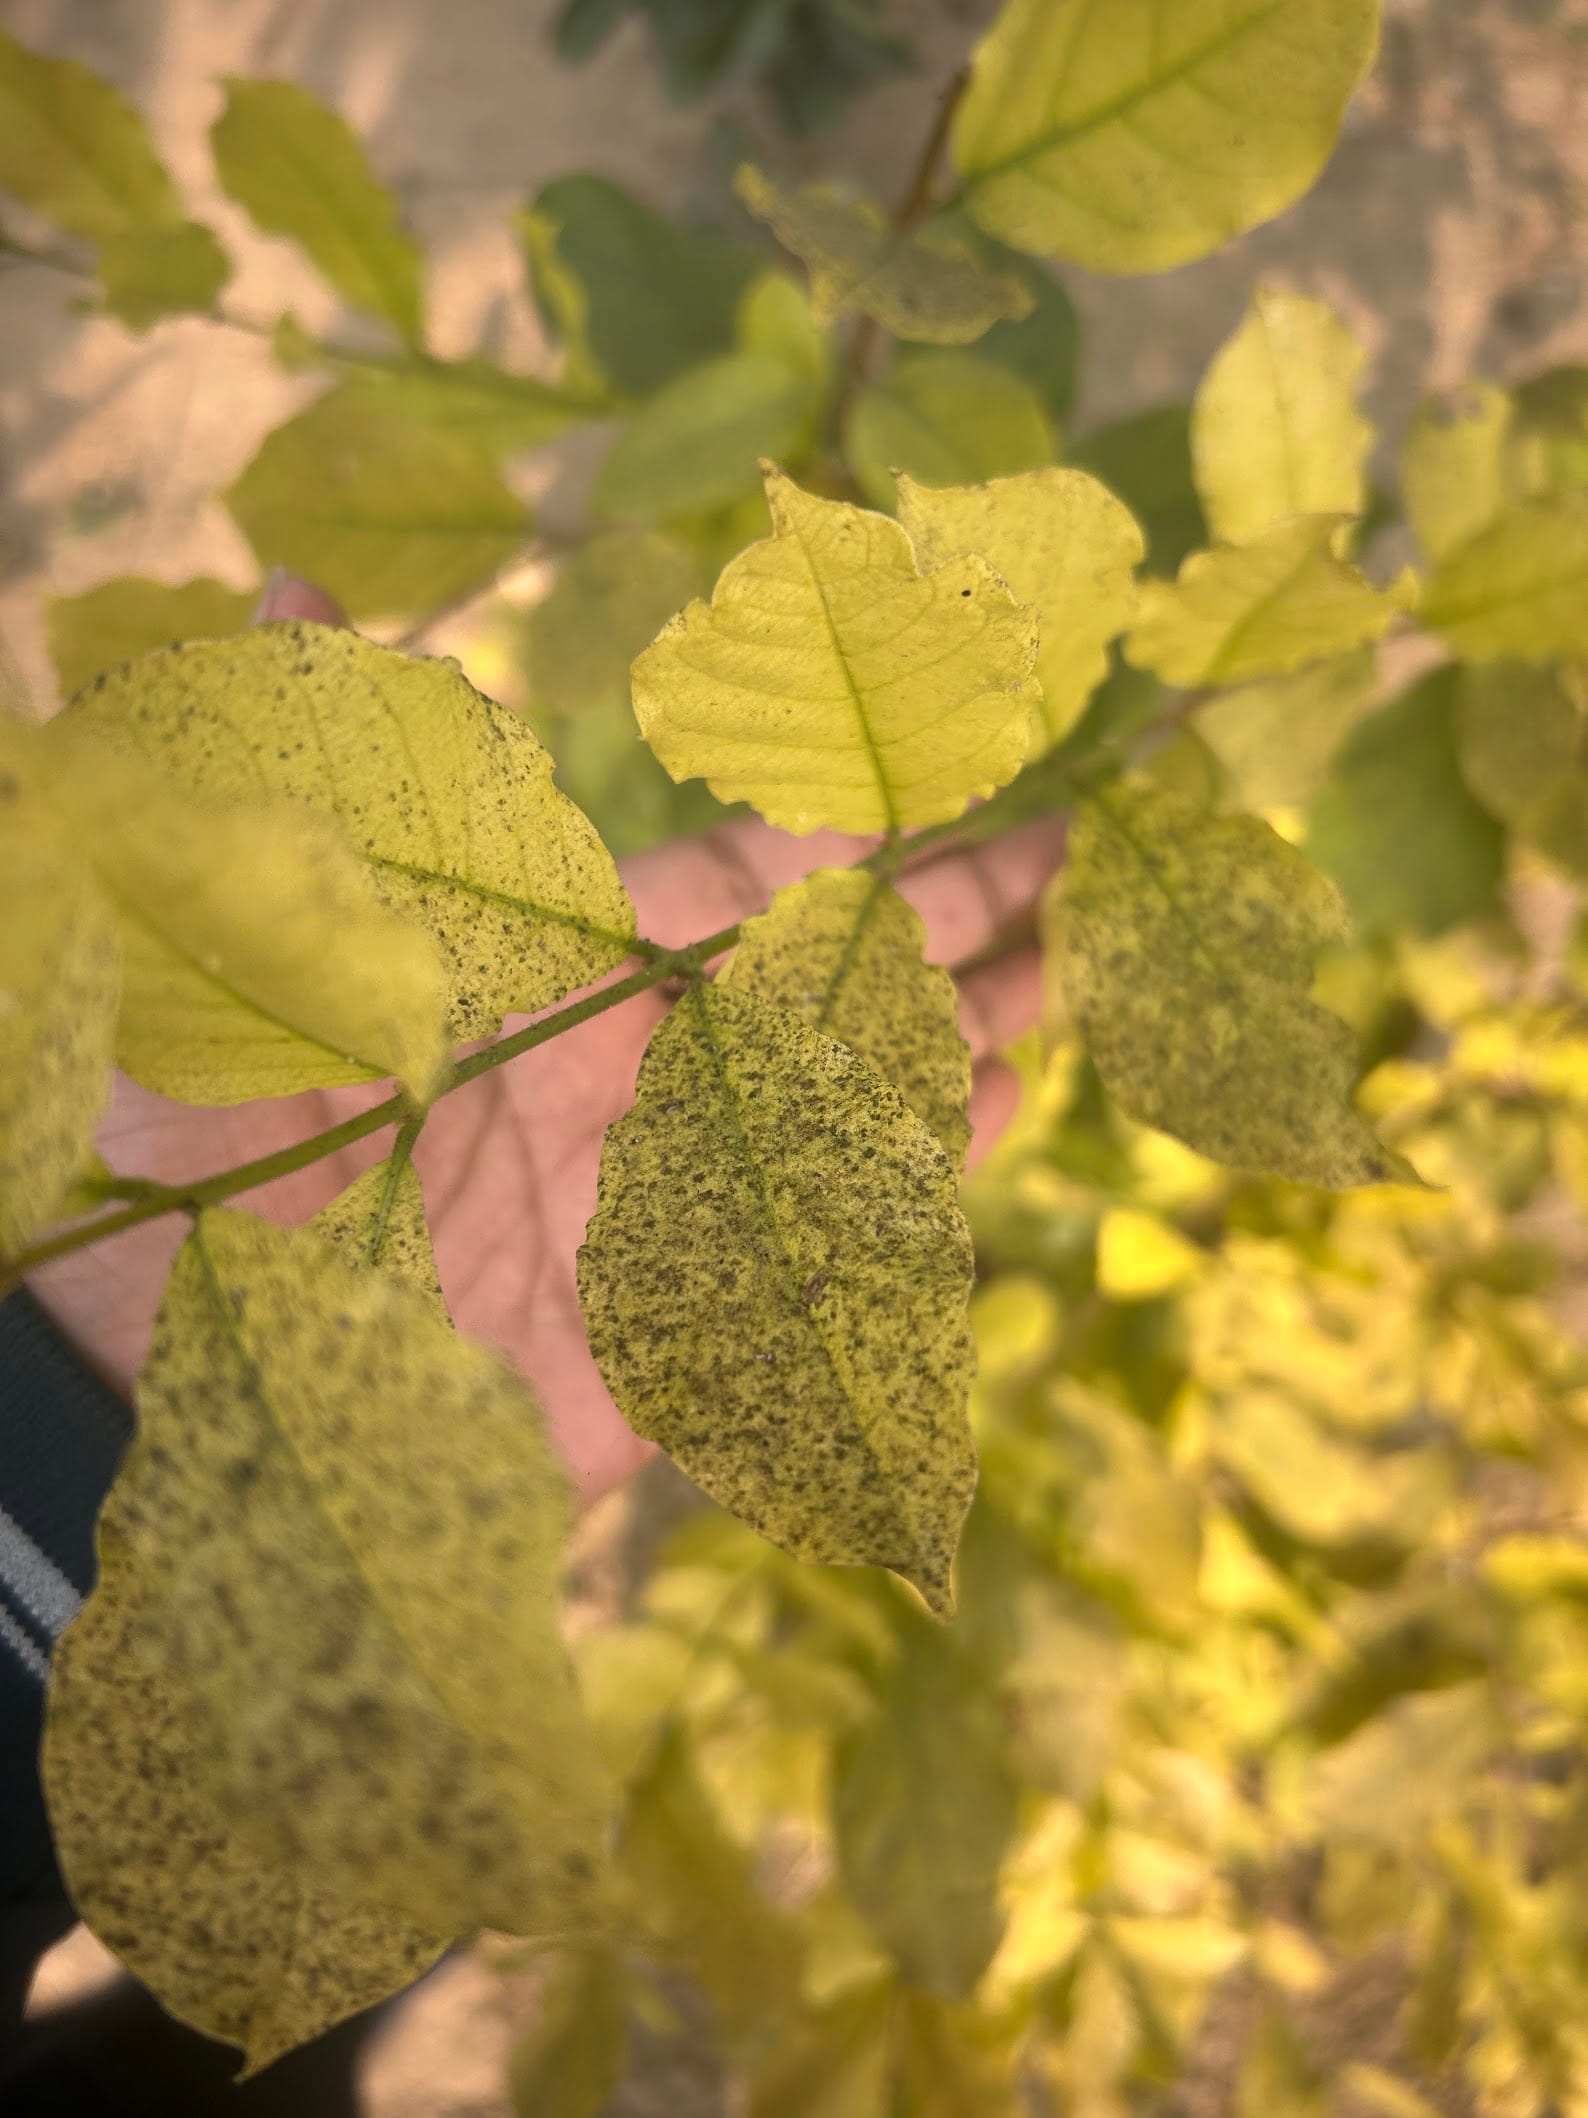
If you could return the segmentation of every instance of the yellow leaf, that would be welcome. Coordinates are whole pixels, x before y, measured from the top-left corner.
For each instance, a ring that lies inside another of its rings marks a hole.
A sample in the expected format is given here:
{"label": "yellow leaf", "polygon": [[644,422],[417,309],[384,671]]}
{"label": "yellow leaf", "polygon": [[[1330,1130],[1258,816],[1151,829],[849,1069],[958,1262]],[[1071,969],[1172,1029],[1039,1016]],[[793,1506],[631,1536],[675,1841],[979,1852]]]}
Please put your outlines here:
{"label": "yellow leaf", "polygon": [[778,893],[767,913],[746,923],[723,980],[792,1010],[818,1031],[852,1048],[898,1090],[911,1110],[932,1130],[956,1168],[962,1167],[969,1142],[970,1054],[959,1028],[957,991],[948,972],[924,962],[925,926],[916,911],[883,880],[852,869],[823,869]]}
{"label": "yellow leaf", "polygon": [[1337,1549],[1359,1544],[1413,1547],[1426,1537],[1450,1494],[1450,1472],[1444,1457],[1431,1450],[1373,1451],[1330,1433],[1306,1408],[1272,1390],[1253,1388],[1232,1396],[1216,1406],[1212,1440],[1216,1455],[1272,1519],[1304,1542]]}
{"label": "yellow leaf", "polygon": [[1151,579],[1143,583],[1139,618],[1124,647],[1129,661],[1186,688],[1240,683],[1250,678],[1284,674],[1312,661],[1337,656],[1383,635],[1397,616],[1415,602],[1415,580],[1408,571],[1387,590],[1377,590],[1341,552],[1350,524],[1338,516],[1304,516],[1282,521],[1241,546],[1220,545],[1187,557],[1174,584]]}
{"label": "yellow leaf", "polygon": [[138,1432],[100,1522],[98,1587],[57,1648],[44,1760],[53,1829],[74,1904],[174,2014],[245,2048],[251,2069],[412,1979],[452,1936],[484,1924],[525,1933],[587,1918],[605,1798],[558,1634],[554,1596],[568,1499],[526,1388],[494,1355],[453,1335],[426,1298],[384,1273],[356,1269],[321,1235],[215,1211],[202,1217],[173,1270],[138,1393]]}
{"label": "yellow leaf", "polygon": [[1375,655],[1365,646],[1284,676],[1261,679],[1220,693],[1198,708],[1193,727],[1223,768],[1238,804],[1259,810],[1304,807],[1321,789],[1333,753],[1370,704],[1376,684]]}
{"label": "yellow leaf", "polygon": [[908,352],[896,360],[885,377],[859,391],[844,426],[844,453],[865,495],[874,506],[891,511],[896,503],[896,473],[903,472],[935,486],[969,485],[1050,465],[1057,442],[1046,407],[1032,384],[992,359],[963,351]]}
{"label": "yellow leaf", "polygon": [[1588,664],[1552,670],[1505,664],[1460,673],[1456,715],[1457,753],[1462,773],[1474,796],[1521,837],[1575,874],[1588,874]]}
{"label": "yellow leaf", "polygon": [[1427,625],[1443,634],[1459,657],[1480,663],[1510,657],[1529,663],[1588,656],[1588,492],[1510,509],[1442,558],[1429,580],[1422,614]]}
{"label": "yellow leaf", "polygon": [[609,1950],[593,1949],[566,1953],[535,1995],[533,2024],[511,2050],[506,2074],[513,2110],[523,2118],[601,2118],[621,2086],[625,2069],[627,2026],[622,1967]]}
{"label": "yellow leaf", "polygon": [[1203,813],[1144,783],[1113,786],[1080,809],[1072,832],[1068,865],[1049,904],[1050,943],[1066,996],[1106,1085],[1130,1115],[1173,1134],[1213,1160],[1334,1187],[1402,1178],[1406,1167],[1377,1141],[1350,1104],[1358,1054],[1351,1029],[1308,998],[1315,952],[1346,931],[1339,893],[1304,858],[1253,817]]}
{"label": "yellow leaf", "polygon": [[1220,542],[1242,543],[1288,516],[1308,514],[1361,515],[1367,499],[1365,464],[1373,430],[1356,409],[1356,387],[1367,356],[1359,341],[1325,304],[1260,285],[1241,326],[1215,357],[1201,383],[1193,407],[1191,437],[1196,481],[1212,536]]}
{"label": "yellow leaf", "polygon": [[1493,385],[1478,382],[1451,396],[1425,398],[1418,407],[1401,448],[1400,477],[1406,513],[1423,551],[1431,560],[1440,561],[1497,519],[1513,494],[1509,458],[1515,411],[1510,395]]}
{"label": "yellow leaf", "polygon": [[547,595],[529,612],[525,625],[531,710],[578,716],[621,707],[631,740],[629,664],[700,585],[701,569],[694,555],[677,540],[650,531],[614,531],[585,540],[559,567]]}
{"label": "yellow leaf", "polygon": [[636,1107],[606,1134],[597,1211],[579,1259],[579,1287],[593,1355],[632,1426],[659,1442],[718,1501],[793,1555],[830,1562],[886,1564],[913,1582],[936,1612],[950,1608],[950,1561],[975,1480],[975,1460],[964,1412],[973,1353],[966,1317],[972,1260],[951,1164],[925,1127],[862,1059],[754,994],[719,985],[692,989],[655,1033],[641,1069]]}
{"label": "yellow leaf", "polygon": [[991,563],[1017,597],[1037,610],[1041,634],[1035,673],[1042,689],[1031,750],[1039,755],[1074,728],[1094,690],[1108,672],[1108,645],[1129,623],[1138,601],[1134,571],[1146,554],[1143,536],[1130,511],[1097,480],[1076,470],[1045,468],[974,487],[932,489],[903,474],[898,480],[899,516],[924,565],[937,566],[956,554],[975,554]]}
{"label": "yellow leaf", "polygon": [[198,579],[174,586],[136,575],[106,581],[81,595],[48,598],[46,619],[50,651],[62,695],[69,698],[93,677],[146,652],[181,640],[234,634],[245,625],[259,597],[253,592],[232,590],[214,579]]}
{"label": "yellow leaf", "polygon": [[425,1295],[436,1315],[446,1322],[447,1313],[436,1272],[420,1182],[410,1159],[389,1157],[363,1174],[315,1217],[312,1226],[341,1252],[351,1266],[384,1271]]}
{"label": "yellow leaf", "polygon": [[780,242],[803,261],[811,274],[812,308],[818,324],[828,325],[851,309],[860,309],[898,338],[955,345],[973,342],[1000,320],[1017,320],[1030,314],[1034,296],[1019,278],[987,269],[963,241],[932,227],[921,233],[896,230],[873,200],[847,198],[825,183],[782,190],[755,167],[745,164],[736,175],[734,189],[749,211],[772,227]]}
{"label": "yellow leaf", "polygon": [[749,800],[770,822],[799,833],[826,826],[860,832],[946,820],[1015,775],[1025,758],[1037,624],[983,561],[967,558],[923,575],[904,530],[884,517],[806,494],[779,472],[767,469],[774,534],[729,563],[709,604],[693,602],[633,665],[634,705],[642,732],[675,780],[702,774],[720,800]]}
{"label": "yellow leaf", "polygon": [[1152,1299],[1171,1291],[1197,1276],[1207,1262],[1206,1254],[1156,1215],[1127,1208],[1113,1208],[1105,1213],[1097,1234],[1097,1284],[1100,1292],[1115,1300]]}
{"label": "yellow leaf", "polygon": [[1409,1849],[1423,1844],[1438,1817],[1476,1793],[1484,1760],[1494,1751],[1500,1732],[1486,1681],[1409,1695],[1395,1701],[1314,1763],[1307,1794],[1316,1823],[1331,1836],[1368,1841],[1389,1849]]}
{"label": "yellow leaf", "polygon": [[1332,149],[1345,107],[1373,61],[1378,31],[1378,0],[1181,0],[1170,10],[1152,0],[1009,0],[976,54],[972,82],[953,129],[952,147],[966,206],[981,227],[1032,254],[1061,256],[1094,270],[1125,273],[1164,269],[1204,255],[1242,231],[1278,214],[1312,185]]}
{"label": "yellow leaf", "polygon": [[451,1030],[459,1039],[490,1033],[509,1011],[533,1011],[594,980],[626,955],[634,930],[632,909],[610,858],[587,820],[552,783],[552,757],[519,719],[482,696],[446,661],[406,656],[325,625],[288,623],[260,626],[231,641],[187,643],[115,671],[75,702],[66,720],[137,751],[195,795],[241,799],[278,794],[341,825],[371,884],[391,910],[431,933],[446,965]]}
{"label": "yellow leaf", "polygon": [[120,984],[120,957],[113,917],[81,859],[73,854],[32,784],[36,749],[21,726],[0,719],[0,966],[0,1254],[20,1250],[37,1229],[57,1214],[90,1154],[94,1130],[109,1092]]}
{"label": "yellow leaf", "polygon": [[387,909],[330,821],[282,800],[260,806],[210,801],[159,775],[123,747],[103,744],[86,717],[68,713],[46,731],[50,802],[87,857],[116,917],[123,955],[123,1002],[116,1049],[123,1068],[147,1088],[192,1103],[225,1104],[391,1075],[422,1100],[432,1091],[446,1062],[445,980],[434,942],[418,928]]}

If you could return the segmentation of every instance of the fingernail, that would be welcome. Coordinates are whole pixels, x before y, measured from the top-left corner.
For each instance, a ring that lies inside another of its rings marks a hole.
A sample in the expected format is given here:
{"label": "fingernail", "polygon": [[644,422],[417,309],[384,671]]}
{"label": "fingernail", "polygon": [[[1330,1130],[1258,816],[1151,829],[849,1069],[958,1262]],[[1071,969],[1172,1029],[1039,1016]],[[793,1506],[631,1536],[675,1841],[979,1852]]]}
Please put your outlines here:
{"label": "fingernail", "polygon": [[347,625],[347,618],[340,605],[319,588],[277,565],[270,569],[251,621],[256,624],[280,620],[307,620],[339,627]]}

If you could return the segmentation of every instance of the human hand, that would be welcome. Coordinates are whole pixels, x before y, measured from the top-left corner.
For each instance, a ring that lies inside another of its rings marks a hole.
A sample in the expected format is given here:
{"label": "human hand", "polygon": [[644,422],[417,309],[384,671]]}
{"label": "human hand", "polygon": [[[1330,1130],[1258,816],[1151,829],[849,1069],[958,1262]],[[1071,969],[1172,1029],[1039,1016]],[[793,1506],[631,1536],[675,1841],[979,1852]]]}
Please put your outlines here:
{"label": "human hand", "polygon": [[[653,989],[490,1072],[432,1108],[415,1149],[443,1290],[458,1328],[499,1348],[535,1386],[582,1498],[593,1499],[622,1481],[652,1452],[619,1415],[590,1356],[577,1298],[574,1261],[593,1207],[604,1130],[630,1105],[639,1059],[670,998]],[[928,958],[957,968],[963,1025],[974,1059],[972,1159],[985,1151],[1014,1110],[1017,1082],[997,1052],[1035,1020],[1041,991],[1037,947],[1028,937],[992,961],[976,961],[1021,923],[1062,855],[1063,825],[1046,819],[964,852],[947,852],[904,874],[898,886],[926,921]],[[848,865],[869,849],[867,841],[824,832],[798,839],[749,819],[655,850],[623,864],[641,935],[678,947],[764,908],[774,891],[820,865]],[[118,1077],[99,1147],[118,1176],[180,1184],[274,1151],[367,1107],[386,1092],[376,1084],[211,1110],[174,1104]],[[184,1229],[173,1215],[56,1261],[33,1275],[33,1290],[101,1373],[128,1392],[146,1351],[159,1292]],[[307,1218],[381,1155],[372,1139],[247,1195],[242,1204],[285,1223]],[[341,621],[335,606],[306,583],[274,582],[258,615]]]}

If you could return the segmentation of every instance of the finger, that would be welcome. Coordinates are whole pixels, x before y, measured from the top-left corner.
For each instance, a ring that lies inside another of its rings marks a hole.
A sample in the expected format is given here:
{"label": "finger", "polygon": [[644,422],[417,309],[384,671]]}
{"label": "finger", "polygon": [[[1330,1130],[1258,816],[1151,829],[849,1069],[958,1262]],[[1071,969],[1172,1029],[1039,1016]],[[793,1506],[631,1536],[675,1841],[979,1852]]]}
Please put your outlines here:
{"label": "finger", "polygon": [[1025,943],[1008,954],[959,975],[957,982],[960,999],[961,1025],[975,1062],[996,1054],[1040,1020],[1042,1000],[1042,963],[1040,947],[1034,941]]}
{"label": "finger", "polygon": [[942,855],[903,875],[898,888],[920,913],[927,927],[927,959],[957,965],[981,952],[1007,927],[1031,909],[1064,858],[1065,826],[1061,818],[1040,818],[975,847]]}
{"label": "finger", "polygon": [[1004,1060],[993,1058],[982,1061],[975,1067],[970,1105],[972,1137],[967,1164],[973,1168],[985,1157],[1014,1116],[1020,1100],[1020,1080],[1016,1070]]}
{"label": "finger", "polygon": [[255,624],[281,620],[309,620],[345,629],[349,621],[340,604],[312,583],[290,574],[278,566],[271,570],[251,620]]}

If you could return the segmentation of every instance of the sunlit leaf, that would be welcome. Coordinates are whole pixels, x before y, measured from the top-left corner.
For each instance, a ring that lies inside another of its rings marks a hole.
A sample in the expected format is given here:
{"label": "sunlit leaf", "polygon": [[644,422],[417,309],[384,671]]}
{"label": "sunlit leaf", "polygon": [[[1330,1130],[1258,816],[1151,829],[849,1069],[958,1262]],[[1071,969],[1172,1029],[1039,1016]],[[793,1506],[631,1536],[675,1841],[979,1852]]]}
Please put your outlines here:
{"label": "sunlit leaf", "polygon": [[1475,383],[1450,396],[1425,398],[1418,407],[1401,448],[1400,479],[1407,516],[1428,558],[1439,561],[1496,520],[1512,497],[1512,474],[1508,459],[1515,410],[1508,394],[1492,384]]}
{"label": "sunlit leaf", "polygon": [[1197,708],[1194,731],[1215,755],[1239,804],[1256,809],[1300,807],[1310,801],[1322,786],[1331,757],[1370,704],[1377,679],[1373,650],[1365,647],[1314,664],[1290,675],[1257,680],[1215,695]]}
{"label": "sunlit leaf", "polygon": [[621,2085],[625,2069],[627,2029],[621,1968],[608,1949],[587,1949],[561,1955],[536,1996],[534,2021],[509,2054],[507,2072],[509,2093],[517,2118],[600,2118]]}
{"label": "sunlit leaf", "polygon": [[222,186],[266,233],[286,237],[298,244],[321,274],[353,306],[385,320],[412,346],[422,339],[421,257],[416,245],[400,224],[395,200],[371,169],[362,146],[342,116],[293,81],[232,78],[226,80],[226,107],[210,132],[216,168]]}
{"label": "sunlit leaf", "polygon": [[957,992],[947,971],[924,963],[925,927],[916,911],[885,881],[851,869],[819,869],[777,895],[767,913],[746,923],[724,979],[796,1012],[816,1030],[852,1048],[898,1090],[911,1110],[931,1129],[956,1167],[962,1166],[969,1141],[970,1056],[959,1028]]}
{"label": "sunlit leaf", "polygon": [[1442,558],[1428,582],[1422,615],[1428,625],[1443,635],[1459,656],[1478,663],[1510,658],[1533,663],[1588,655],[1588,495],[1584,494],[1510,508]]}
{"label": "sunlit leaf", "polygon": [[805,263],[810,273],[814,314],[824,325],[857,308],[898,338],[954,345],[971,343],[1000,320],[1021,318],[1031,312],[1032,297],[1021,279],[985,268],[967,244],[930,226],[923,232],[897,230],[874,200],[847,196],[825,183],[782,189],[754,167],[746,164],[737,174],[734,190],[752,213],[769,224],[781,242]]}
{"label": "sunlit leaf", "polygon": [[1129,512],[1099,482],[1078,471],[1048,468],[972,488],[933,489],[903,474],[898,481],[900,518],[924,566],[937,566],[956,554],[976,554],[990,563],[1019,599],[1037,609],[1041,636],[1035,672],[1042,690],[1033,755],[1051,747],[1076,725],[1092,692],[1107,673],[1109,643],[1128,625],[1136,607],[1135,568],[1145,555],[1142,534]]}
{"label": "sunlit leaf", "polygon": [[1097,1283],[1100,1291],[1117,1301],[1154,1299],[1179,1287],[1195,1277],[1206,1261],[1205,1254],[1169,1223],[1155,1215],[1128,1208],[1115,1208],[1106,1213],[1099,1225],[1097,1241]]}
{"label": "sunlit leaf", "polygon": [[1488,669],[1464,671],[1459,679],[1456,728],[1461,771],[1476,798],[1519,835],[1574,873],[1588,875],[1588,664],[1547,671],[1516,664],[1498,664]]}
{"label": "sunlit leaf", "polygon": [[1148,579],[1143,585],[1137,622],[1124,648],[1131,661],[1180,686],[1224,685],[1293,671],[1311,661],[1337,656],[1381,636],[1415,600],[1415,582],[1409,573],[1381,592],[1342,553],[1349,526],[1338,516],[1300,516],[1281,522],[1243,545],[1220,545],[1188,557],[1173,584]]}
{"label": "sunlit leaf", "polygon": [[1361,515],[1367,502],[1365,462],[1373,430],[1356,409],[1356,389],[1367,356],[1359,341],[1325,304],[1259,285],[1240,328],[1223,346],[1202,378],[1193,409],[1191,438],[1197,483],[1212,535],[1221,542],[1241,543],[1287,516],[1309,514]]}
{"label": "sunlit leaf", "polygon": [[119,949],[111,911],[32,784],[32,748],[10,722],[0,719],[0,898],[7,910],[0,922],[0,1254],[20,1249],[59,1209],[90,1153],[95,1126],[108,1096],[120,981]]}
{"label": "sunlit leaf", "polygon": [[200,1221],[173,1271],[138,1394],[139,1429],[101,1522],[99,1585],[57,1649],[44,1765],[54,1831],[75,1904],[173,2013],[245,2048],[252,2068],[413,1978],[450,1936],[481,1924],[534,1933],[587,1919],[604,1799],[555,1623],[556,1571],[567,1509],[565,1486],[523,1385],[492,1354],[455,1336],[425,1298],[382,1271],[357,1270],[321,1235],[213,1212]]}
{"label": "sunlit leaf", "polygon": [[1335,887],[1264,825],[1252,817],[1207,814],[1141,783],[1115,786],[1081,808],[1071,834],[1069,860],[1049,911],[1050,942],[1066,996],[1105,1083],[1131,1116],[1176,1135],[1212,1159],[1336,1188],[1404,1176],[1403,1164],[1379,1145],[1350,1103],[1358,1056],[1350,1028],[1308,998],[1315,953],[1346,930]]}
{"label": "sunlit leaf", "polygon": [[877,1713],[841,1745],[835,1768],[832,1816],[846,1888],[912,1983],[950,1998],[968,1994],[995,1953],[1002,1927],[997,1898],[998,1869],[1015,1822],[1014,1791],[1007,1774],[991,1697],[948,1635],[917,1618],[899,1622],[897,1654],[883,1682]]}
{"label": "sunlit leaf", "polygon": [[182,640],[230,635],[243,628],[259,598],[256,592],[233,590],[216,580],[198,579],[174,586],[138,575],[109,580],[77,596],[51,596],[46,603],[48,642],[62,696],[69,697],[97,675],[150,650]]}
{"label": "sunlit leaf", "polygon": [[385,906],[331,821],[286,801],[243,804],[197,799],[178,782],[159,776],[121,745],[99,741],[85,714],[71,714],[49,728],[49,798],[113,907],[123,954],[123,998],[117,1041],[119,1063],[142,1085],[187,1102],[221,1104],[392,1075],[421,1100],[433,1090],[447,1054],[444,969],[432,938]]}
{"label": "sunlit leaf", "polygon": [[923,575],[905,532],[886,518],[806,494],[779,473],[769,470],[767,484],[775,535],[743,552],[725,571],[709,604],[693,602],[633,666],[634,705],[641,731],[675,779],[701,773],[721,800],[749,799],[770,822],[801,833],[824,824],[853,831],[921,824],[958,815],[974,793],[986,793],[1015,775],[1026,754],[1037,625],[982,560],[967,558]]}
{"label": "sunlit leaf", "polygon": [[1219,1403],[1212,1437],[1218,1458],[1280,1527],[1301,1540],[1327,1548],[1345,1548],[1356,1544],[1412,1546],[1425,1537],[1450,1494],[1449,1466],[1438,1451],[1407,1450],[1376,1452],[1331,1433],[1299,1404],[1271,1390],[1247,1390]]}
{"label": "sunlit leaf", "polygon": [[230,275],[230,262],[210,228],[191,220],[146,227],[132,227],[107,235],[100,244],[98,261],[107,310],[135,330],[143,330],[167,315],[209,312]]}
{"label": "sunlit leaf", "polygon": [[845,424],[844,449],[864,493],[874,505],[890,510],[895,504],[895,472],[905,472],[923,483],[936,486],[970,485],[1050,464],[1056,443],[1046,411],[1034,388],[1006,367],[975,354],[948,350],[901,354],[883,381],[868,385],[856,397]]}
{"label": "sunlit leaf", "polygon": [[1185,0],[1167,15],[1151,0],[1009,0],[975,56],[973,79],[952,133],[952,148],[968,210],[987,230],[1024,250],[1111,272],[1153,271],[1189,261],[1283,210],[1313,183],[1332,149],[1344,110],[1375,55],[1378,25],[1377,0]]}
{"label": "sunlit leaf", "polygon": [[586,540],[560,565],[547,596],[530,611],[525,625],[532,702],[555,712],[580,715],[619,705],[629,713],[629,665],[700,586],[700,568],[692,552],[674,539],[648,531],[615,531]]}
{"label": "sunlit leaf", "polygon": [[1472,796],[1458,769],[1455,748],[1459,674],[1450,668],[1435,673],[1362,721],[1343,744],[1308,821],[1307,852],[1340,886],[1353,918],[1363,930],[1435,933],[1493,907],[1504,870],[1504,833]]}
{"label": "sunlit leaf", "polygon": [[400,393],[383,384],[340,383],[270,435],[223,498],[264,565],[281,565],[319,584],[355,616],[427,613],[487,583],[523,546],[531,529],[527,509],[501,481],[489,451],[475,438],[422,423],[405,414]]}
{"label": "sunlit leaf", "polygon": [[913,1581],[936,1611],[948,1609],[950,1560],[974,1481],[974,1457],[963,1411],[973,1351],[966,1322],[971,1257],[950,1162],[924,1126],[862,1059],[751,992],[713,985],[688,992],[654,1036],[640,1074],[636,1108],[607,1132],[599,1204],[579,1261],[579,1287],[593,1354],[629,1423],[658,1442],[717,1500],[797,1557],[890,1566]]}
{"label": "sunlit leaf", "polygon": [[192,642],[144,658],[104,678],[75,702],[69,721],[140,753],[172,780],[202,796],[237,799],[277,794],[340,825],[370,884],[388,906],[433,935],[446,966],[453,1034],[465,1038],[495,1029],[508,1011],[534,1010],[593,980],[628,953],[634,915],[610,858],[585,819],[551,782],[552,759],[522,721],[477,693],[451,664],[383,649],[348,632],[306,622],[264,625],[228,642]]}

